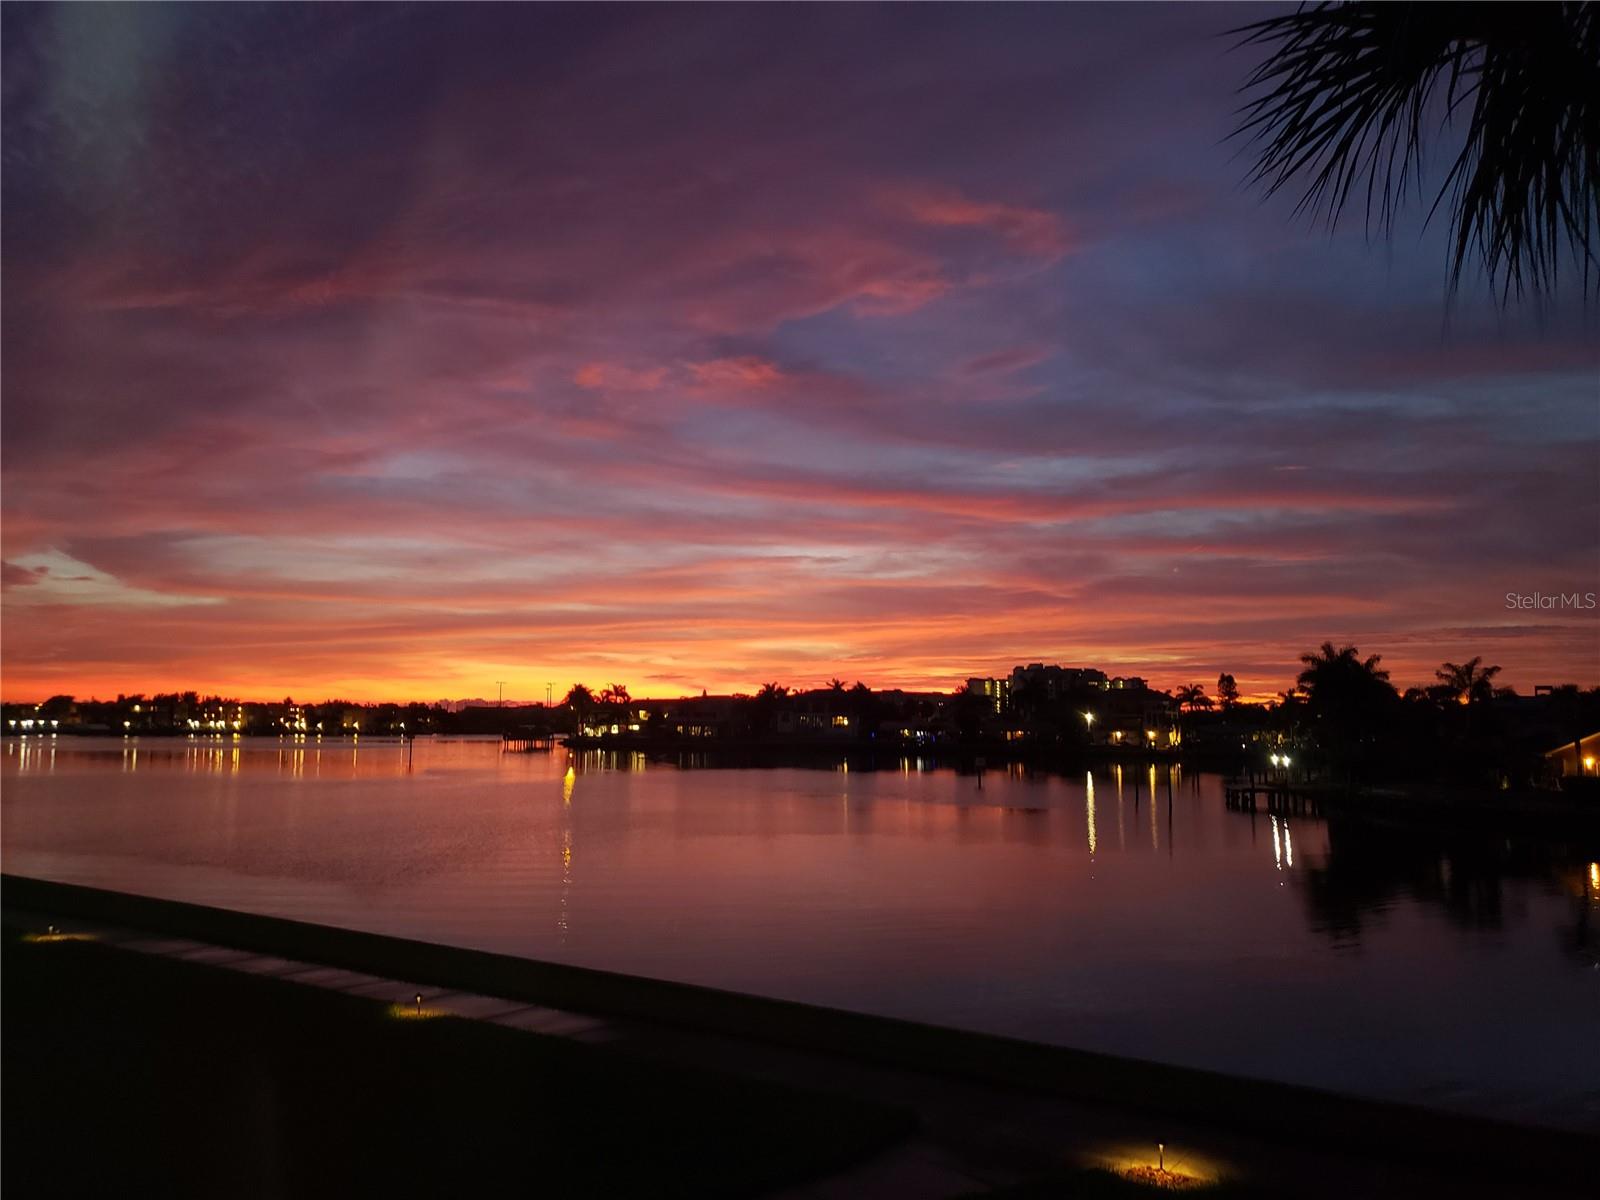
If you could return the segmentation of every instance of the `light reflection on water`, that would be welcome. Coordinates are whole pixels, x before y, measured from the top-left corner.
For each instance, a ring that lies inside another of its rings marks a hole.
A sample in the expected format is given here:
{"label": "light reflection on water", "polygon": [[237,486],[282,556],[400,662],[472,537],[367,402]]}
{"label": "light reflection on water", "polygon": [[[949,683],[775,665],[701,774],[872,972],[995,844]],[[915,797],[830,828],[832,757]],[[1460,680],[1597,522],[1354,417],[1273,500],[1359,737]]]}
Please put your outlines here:
{"label": "light reflection on water", "polygon": [[380,739],[10,739],[4,743],[2,844],[9,871],[922,1019],[1170,1061],[1570,1125],[1600,1127],[1600,870],[1587,848],[1476,840],[1226,810],[1217,778],[1137,766],[1046,776],[1012,765],[975,778],[917,759],[816,770],[680,769],[628,755],[505,752],[497,741],[383,741]]}

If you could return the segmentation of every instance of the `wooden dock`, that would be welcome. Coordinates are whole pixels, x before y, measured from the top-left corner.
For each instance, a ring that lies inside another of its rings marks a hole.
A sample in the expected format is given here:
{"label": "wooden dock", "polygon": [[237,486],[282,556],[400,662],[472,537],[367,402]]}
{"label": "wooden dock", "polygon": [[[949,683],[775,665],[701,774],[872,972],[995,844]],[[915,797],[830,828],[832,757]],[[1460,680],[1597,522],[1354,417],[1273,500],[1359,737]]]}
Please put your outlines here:
{"label": "wooden dock", "polygon": [[540,730],[513,730],[502,733],[503,748],[508,751],[521,752],[550,752],[554,747],[558,738],[551,732]]}
{"label": "wooden dock", "polygon": [[1224,781],[1225,804],[1230,809],[1253,812],[1263,809],[1269,812],[1293,815],[1321,816],[1325,788],[1279,779],[1231,779]]}

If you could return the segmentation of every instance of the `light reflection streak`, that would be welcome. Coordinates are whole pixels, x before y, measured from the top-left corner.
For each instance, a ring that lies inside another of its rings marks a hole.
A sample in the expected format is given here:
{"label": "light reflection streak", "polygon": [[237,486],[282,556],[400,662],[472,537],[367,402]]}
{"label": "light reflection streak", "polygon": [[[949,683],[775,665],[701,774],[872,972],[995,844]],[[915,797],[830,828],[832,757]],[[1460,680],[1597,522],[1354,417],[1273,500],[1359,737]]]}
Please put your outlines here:
{"label": "light reflection streak", "polygon": [[1122,766],[1119,762],[1112,768],[1116,791],[1118,845],[1119,851],[1126,851],[1126,836],[1124,816],[1123,777]]}
{"label": "light reflection streak", "polygon": [[589,751],[576,761],[568,752],[566,769],[562,776],[562,806],[559,812],[561,845],[561,876],[556,918],[557,943],[565,947],[570,929],[569,906],[572,883],[573,843],[573,813],[571,805],[578,775],[577,766],[581,764],[587,769],[604,769],[604,761],[597,756],[591,759]]}
{"label": "light reflection streak", "polygon": [[1092,858],[1096,852],[1097,844],[1095,793],[1094,777],[1092,771],[1085,771],[1085,804],[1088,846],[1089,853]]}
{"label": "light reflection streak", "polygon": [[563,822],[561,858],[562,868],[557,923],[558,938],[561,945],[565,946],[569,930],[569,902],[572,883],[573,839],[570,820]]}
{"label": "light reflection streak", "polygon": [[1159,838],[1158,819],[1156,799],[1156,770],[1153,763],[1148,769],[1148,779],[1150,802],[1149,806],[1150,816],[1151,845],[1153,851],[1159,851]]}

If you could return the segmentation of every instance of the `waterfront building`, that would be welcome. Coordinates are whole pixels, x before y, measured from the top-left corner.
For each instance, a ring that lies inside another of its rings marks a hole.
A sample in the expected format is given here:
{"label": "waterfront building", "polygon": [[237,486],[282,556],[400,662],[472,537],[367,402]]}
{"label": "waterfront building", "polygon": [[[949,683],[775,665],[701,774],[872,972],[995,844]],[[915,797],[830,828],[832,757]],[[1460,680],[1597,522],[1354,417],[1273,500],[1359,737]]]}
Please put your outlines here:
{"label": "waterfront building", "polygon": [[995,715],[1009,711],[1010,703],[1011,680],[1007,678],[981,677],[972,677],[965,682],[969,694],[983,696],[990,704]]}
{"label": "waterfront building", "polygon": [[1025,666],[1021,665],[1014,667],[1009,682],[1012,693],[1025,689],[1035,696],[1049,702],[1065,699],[1089,691],[1104,691],[1110,682],[1104,672],[1091,668],[1066,667],[1054,664],[1048,665],[1036,662]]}

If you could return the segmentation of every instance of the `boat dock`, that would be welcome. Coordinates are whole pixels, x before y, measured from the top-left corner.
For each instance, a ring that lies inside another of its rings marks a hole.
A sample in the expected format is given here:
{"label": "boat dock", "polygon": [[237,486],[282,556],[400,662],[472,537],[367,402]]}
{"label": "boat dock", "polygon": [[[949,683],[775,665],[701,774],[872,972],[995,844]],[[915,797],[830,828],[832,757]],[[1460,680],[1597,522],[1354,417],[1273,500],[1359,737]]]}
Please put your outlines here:
{"label": "boat dock", "polygon": [[1230,809],[1253,812],[1262,809],[1274,813],[1321,816],[1326,789],[1318,786],[1278,779],[1235,778],[1224,780],[1225,805]]}
{"label": "boat dock", "polygon": [[503,748],[508,751],[523,752],[548,752],[554,749],[557,739],[555,734],[545,730],[523,729],[506,731],[502,735]]}

